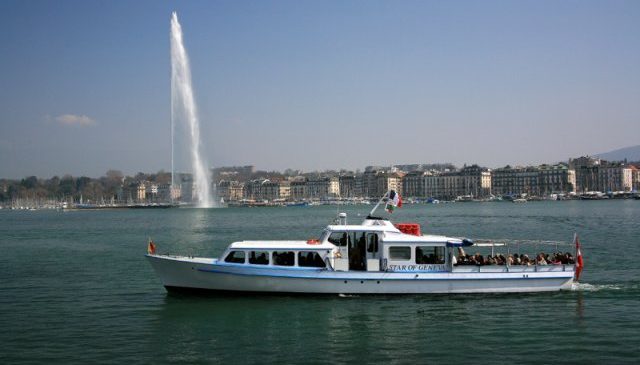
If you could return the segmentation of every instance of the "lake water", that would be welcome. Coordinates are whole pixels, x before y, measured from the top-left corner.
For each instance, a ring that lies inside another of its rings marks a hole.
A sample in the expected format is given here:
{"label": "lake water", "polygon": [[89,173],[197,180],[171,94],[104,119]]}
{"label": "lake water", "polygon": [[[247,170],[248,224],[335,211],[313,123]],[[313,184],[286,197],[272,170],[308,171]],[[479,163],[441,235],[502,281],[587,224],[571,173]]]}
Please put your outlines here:
{"label": "lake water", "polygon": [[[0,364],[31,363],[193,363],[461,363],[640,363],[640,201],[619,201],[585,201],[510,203],[465,203],[430,205],[406,205],[392,215],[395,222],[420,222],[424,232],[479,238],[544,239],[570,241],[575,230],[580,235],[585,261],[582,283],[573,291],[534,294],[298,297],[288,296],[209,297],[168,295],[144,257],[148,237],[155,239],[159,252],[217,257],[231,241],[246,239],[314,239],[338,212],[333,206],[308,207],[91,211],[0,211]],[[367,213],[369,206],[340,207],[348,213],[350,222],[359,223]]]}

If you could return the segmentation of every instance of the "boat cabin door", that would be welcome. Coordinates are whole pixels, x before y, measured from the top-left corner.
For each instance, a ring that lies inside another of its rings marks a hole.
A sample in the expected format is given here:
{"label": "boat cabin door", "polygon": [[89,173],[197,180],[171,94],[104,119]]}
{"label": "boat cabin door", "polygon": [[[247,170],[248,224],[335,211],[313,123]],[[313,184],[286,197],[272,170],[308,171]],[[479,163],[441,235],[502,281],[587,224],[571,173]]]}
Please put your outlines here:
{"label": "boat cabin door", "polygon": [[366,256],[367,236],[366,232],[350,232],[349,237],[348,245],[349,251],[349,270],[358,271],[366,271]]}
{"label": "boat cabin door", "polygon": [[366,263],[367,271],[380,271],[381,247],[379,239],[378,233],[374,232],[368,232],[366,235]]}

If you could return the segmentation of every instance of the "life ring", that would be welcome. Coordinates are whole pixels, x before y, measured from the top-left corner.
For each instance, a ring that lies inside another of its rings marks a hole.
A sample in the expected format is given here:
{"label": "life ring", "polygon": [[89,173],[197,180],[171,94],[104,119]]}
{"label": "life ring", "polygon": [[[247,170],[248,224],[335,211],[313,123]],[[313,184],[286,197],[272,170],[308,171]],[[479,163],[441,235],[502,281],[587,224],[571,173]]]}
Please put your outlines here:
{"label": "life ring", "polygon": [[312,245],[316,245],[320,244],[320,241],[317,239],[309,239],[308,241],[307,239],[307,244]]}

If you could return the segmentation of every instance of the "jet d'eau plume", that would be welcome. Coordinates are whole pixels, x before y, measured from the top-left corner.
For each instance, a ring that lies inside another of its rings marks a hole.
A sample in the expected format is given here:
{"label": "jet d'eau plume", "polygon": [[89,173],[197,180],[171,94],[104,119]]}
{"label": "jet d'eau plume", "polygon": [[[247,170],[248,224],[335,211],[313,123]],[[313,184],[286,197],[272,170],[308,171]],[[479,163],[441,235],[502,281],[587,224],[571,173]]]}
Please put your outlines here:
{"label": "jet d'eau plume", "polygon": [[195,187],[194,197],[198,206],[205,208],[213,207],[215,200],[212,196],[210,178],[206,168],[207,164],[201,153],[201,144],[199,120],[192,84],[192,78],[188,55],[184,46],[182,29],[176,12],[173,12],[171,18],[171,117],[172,139],[172,186],[175,186],[174,173],[174,163],[176,128],[176,123],[183,123],[187,125],[189,138],[191,162]]}

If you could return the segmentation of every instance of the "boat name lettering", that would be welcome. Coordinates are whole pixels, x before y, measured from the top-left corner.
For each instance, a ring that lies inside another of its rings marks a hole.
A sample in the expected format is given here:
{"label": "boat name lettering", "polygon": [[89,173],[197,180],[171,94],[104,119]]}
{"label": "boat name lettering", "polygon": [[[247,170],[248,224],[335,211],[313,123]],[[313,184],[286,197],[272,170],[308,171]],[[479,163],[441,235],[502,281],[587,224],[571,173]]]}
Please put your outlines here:
{"label": "boat name lettering", "polygon": [[387,268],[388,271],[445,271],[445,265],[441,264],[422,264],[420,265],[389,265]]}

